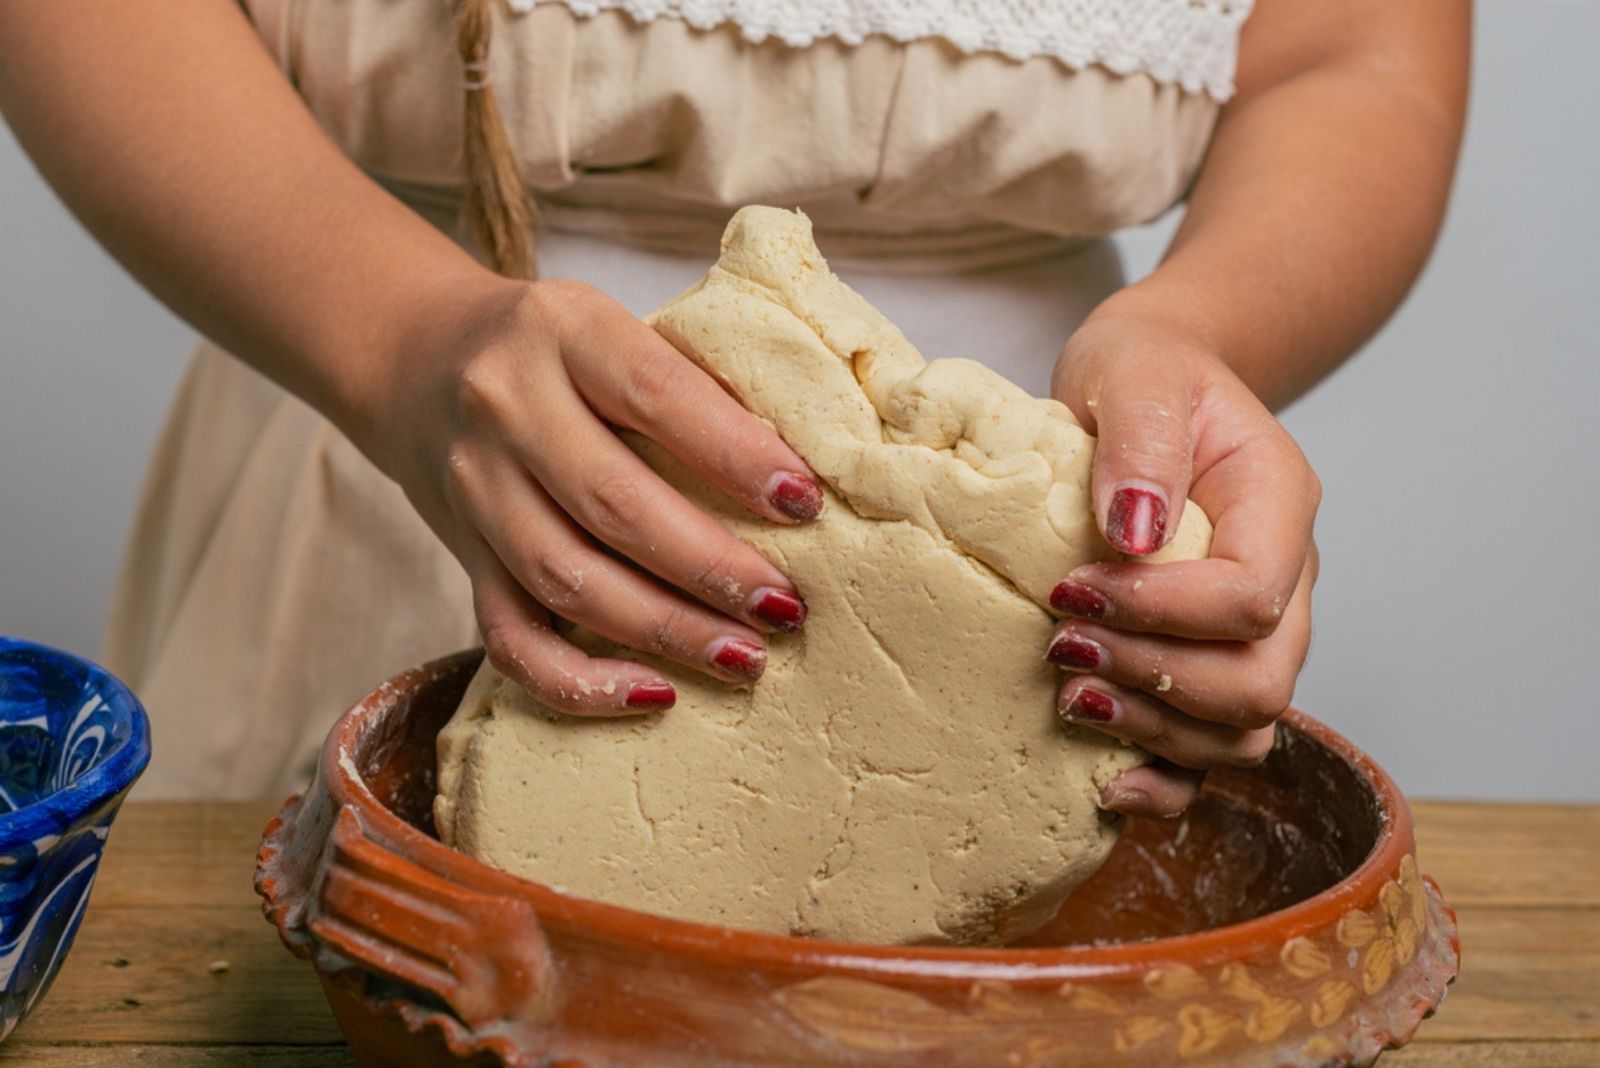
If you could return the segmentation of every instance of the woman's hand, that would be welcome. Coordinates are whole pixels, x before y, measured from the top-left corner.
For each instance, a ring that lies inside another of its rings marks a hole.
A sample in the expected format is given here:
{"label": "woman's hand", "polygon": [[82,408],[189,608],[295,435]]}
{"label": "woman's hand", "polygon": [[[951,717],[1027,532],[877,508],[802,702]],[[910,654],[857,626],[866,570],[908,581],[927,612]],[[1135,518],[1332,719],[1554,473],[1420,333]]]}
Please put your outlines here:
{"label": "woman's hand", "polygon": [[1102,529],[1118,548],[1141,554],[1175,528],[1186,493],[1216,524],[1210,560],[1192,563],[1103,565],[1079,569],[1058,588],[1060,606],[1068,613],[1051,658],[1079,671],[1063,688],[1063,714],[1140,744],[1167,761],[1126,773],[1106,793],[1109,807],[1129,812],[1175,814],[1196,794],[1199,776],[1177,770],[1260,761],[1271,743],[1271,726],[1288,703],[1309,643],[1310,593],[1318,565],[1311,529],[1321,490],[1300,451],[1262,405],[1286,405],[1349,356],[1390,315],[1416,276],[1439,230],[1463,126],[1470,50],[1471,4],[1399,4],[1368,0],[1312,8],[1284,0],[1259,0],[1241,34],[1235,94],[1222,110],[1178,229],[1160,265],[1148,278],[1108,299],[1065,347],[1054,391],[1100,439],[1092,490]]}
{"label": "woman's hand", "polygon": [[615,427],[644,434],[756,514],[783,524],[813,519],[823,507],[823,493],[806,465],[778,436],[660,336],[593,287],[569,281],[494,282],[465,302],[444,343],[401,360],[369,452],[405,489],[413,504],[466,569],[490,661],[546,705],[575,714],[612,715],[669,707],[676,692],[661,674],[641,662],[588,657],[552,628],[555,615],[620,643],[722,678],[747,681],[759,677],[767,659],[762,632],[797,629],[806,609],[788,579],[766,559],[676,492],[618,438]]}
{"label": "woman's hand", "polygon": [[1052,390],[1099,439],[1092,477],[1093,500],[1101,529],[1119,551],[1143,556],[1154,551],[1176,530],[1186,496],[1204,508],[1215,526],[1210,558],[1196,562],[1095,564],[1077,568],[1056,587],[1051,602],[1066,614],[1046,655],[1071,673],[1059,694],[1062,717],[1139,745],[1161,759],[1126,773],[1109,786],[1102,801],[1111,809],[1141,815],[1177,815],[1195,798],[1204,768],[1257,765],[1271,749],[1275,722],[1288,706],[1309,645],[1311,592],[1318,569],[1311,528],[1321,495],[1319,482],[1293,439],[1207,343],[1180,323],[1142,310],[1131,296],[1104,304],[1066,344]]}

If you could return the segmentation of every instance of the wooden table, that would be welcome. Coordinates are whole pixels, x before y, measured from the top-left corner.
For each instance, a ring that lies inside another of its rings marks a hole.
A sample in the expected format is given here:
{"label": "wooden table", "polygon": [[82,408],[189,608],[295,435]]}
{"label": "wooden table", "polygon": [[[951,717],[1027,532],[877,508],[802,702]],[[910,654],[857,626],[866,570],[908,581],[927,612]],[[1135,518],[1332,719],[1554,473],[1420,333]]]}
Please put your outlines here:
{"label": "wooden table", "polygon": [[[262,916],[250,883],[258,838],[276,803],[134,803],[119,817],[76,945],[47,999],[0,1049],[0,1062],[51,1066],[149,1065],[176,1068],[240,1064],[292,1068],[353,1064],[308,964],[289,955]],[[1382,1058],[1383,1068],[1476,1068],[1488,1066],[1600,1067],[1600,806],[1525,806],[1431,802],[1417,804],[1421,868],[1436,878],[1459,913],[1464,952],[1463,973],[1438,1015],[1424,1024],[1412,1046]]]}

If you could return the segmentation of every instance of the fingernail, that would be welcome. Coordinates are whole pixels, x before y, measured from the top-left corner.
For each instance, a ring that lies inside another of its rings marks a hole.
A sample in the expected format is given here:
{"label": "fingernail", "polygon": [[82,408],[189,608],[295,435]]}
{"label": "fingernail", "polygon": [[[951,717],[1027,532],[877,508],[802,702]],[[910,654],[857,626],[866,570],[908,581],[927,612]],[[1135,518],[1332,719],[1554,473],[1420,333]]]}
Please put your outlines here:
{"label": "fingernail", "polygon": [[781,631],[790,632],[798,630],[806,620],[807,610],[804,602],[797,594],[776,588],[763,587],[756,590],[750,610],[753,616]]}
{"label": "fingernail", "polygon": [[1109,610],[1108,598],[1097,590],[1080,582],[1068,579],[1057,584],[1050,594],[1050,604],[1058,611],[1089,619],[1103,619]]}
{"label": "fingernail", "polygon": [[1098,643],[1072,632],[1066,632],[1056,638],[1047,651],[1046,657],[1050,662],[1059,666],[1078,669],[1092,669],[1101,665],[1105,655],[1105,648]]}
{"label": "fingernail", "polygon": [[625,707],[644,710],[659,710],[669,708],[675,704],[676,694],[674,687],[666,682],[635,684],[628,690],[624,701]]}
{"label": "fingernail", "polygon": [[713,664],[729,673],[751,681],[758,679],[764,671],[767,660],[767,650],[759,644],[739,638],[720,639],[714,646],[715,650],[710,659]]}
{"label": "fingernail", "polygon": [[823,510],[824,500],[822,489],[818,483],[808,477],[788,472],[778,472],[769,483],[768,499],[778,509],[798,521],[808,521],[816,518]]}
{"label": "fingernail", "polygon": [[1111,786],[1107,787],[1101,797],[1102,808],[1148,807],[1151,800],[1150,796],[1146,791],[1134,788]]}
{"label": "fingernail", "polygon": [[1108,540],[1119,552],[1135,555],[1147,555],[1156,551],[1161,545],[1166,526],[1168,507],[1165,496],[1153,489],[1125,485],[1115,491],[1109,508],[1106,531]]}
{"label": "fingernail", "polygon": [[1110,696],[1098,690],[1085,687],[1078,690],[1060,710],[1061,717],[1070,722],[1084,722],[1102,724],[1111,722],[1114,718],[1117,706],[1116,701]]}

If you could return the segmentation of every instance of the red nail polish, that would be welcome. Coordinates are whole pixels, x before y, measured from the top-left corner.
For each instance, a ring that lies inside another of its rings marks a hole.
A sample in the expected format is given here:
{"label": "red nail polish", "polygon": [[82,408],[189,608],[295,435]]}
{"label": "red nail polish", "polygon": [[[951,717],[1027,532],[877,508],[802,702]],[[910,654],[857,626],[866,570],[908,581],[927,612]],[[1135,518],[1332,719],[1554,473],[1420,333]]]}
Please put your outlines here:
{"label": "red nail polish", "polygon": [[797,595],[788,591],[769,588],[758,592],[759,595],[750,609],[752,615],[781,631],[790,632],[798,630],[806,619],[807,609],[803,600]]}
{"label": "red nail polish", "polygon": [[822,488],[812,479],[792,473],[781,473],[774,478],[769,494],[769,499],[774,506],[796,520],[805,521],[814,519],[821,513],[824,503]]}
{"label": "red nail polish", "polygon": [[1106,596],[1089,586],[1069,579],[1061,581],[1051,592],[1050,604],[1058,611],[1090,619],[1103,619],[1110,607]]}
{"label": "red nail polish", "polygon": [[675,703],[676,697],[675,689],[671,684],[663,683],[641,683],[633,685],[628,691],[624,700],[624,707],[643,710],[660,710],[672,707]]}
{"label": "red nail polish", "polygon": [[752,681],[760,677],[764,670],[767,660],[767,651],[763,646],[743,639],[734,638],[723,641],[711,659],[712,663],[726,671]]}
{"label": "red nail polish", "polygon": [[1074,633],[1061,634],[1052,644],[1047,652],[1046,657],[1049,661],[1060,666],[1083,669],[1092,669],[1100,665],[1102,648],[1099,644]]}
{"label": "red nail polish", "polygon": [[1141,487],[1125,486],[1115,491],[1109,510],[1106,530],[1108,541],[1120,552],[1135,555],[1147,555],[1156,551],[1161,545],[1167,519],[1167,502],[1158,492]]}
{"label": "red nail polish", "polygon": [[1061,716],[1069,721],[1085,721],[1099,723],[1108,723],[1113,719],[1117,705],[1110,696],[1097,690],[1082,687],[1061,711]]}

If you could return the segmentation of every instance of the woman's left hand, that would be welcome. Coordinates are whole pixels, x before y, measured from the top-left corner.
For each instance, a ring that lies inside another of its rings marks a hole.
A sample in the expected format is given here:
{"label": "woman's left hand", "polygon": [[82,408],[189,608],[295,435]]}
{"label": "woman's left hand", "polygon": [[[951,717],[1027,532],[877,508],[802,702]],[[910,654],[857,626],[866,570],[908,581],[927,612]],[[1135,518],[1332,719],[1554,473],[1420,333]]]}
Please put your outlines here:
{"label": "woman's left hand", "polygon": [[1319,562],[1311,531],[1321,495],[1320,483],[1294,440],[1200,334],[1178,321],[1113,297],[1067,343],[1054,375],[1053,392],[1099,440],[1092,475],[1093,502],[1101,529],[1115,549],[1138,556],[1154,552],[1175,532],[1186,497],[1203,507],[1215,526],[1209,559],[1198,562],[1087,564],[1064,577],[1051,596],[1055,608],[1066,613],[1047,654],[1070,673],[1059,694],[1062,717],[1144,747],[1159,760],[1121,775],[1103,794],[1105,807],[1130,814],[1176,816],[1195,798],[1205,768],[1260,764],[1272,747],[1275,722],[1289,705],[1310,641],[1310,600]]}

